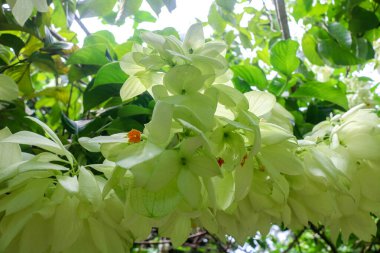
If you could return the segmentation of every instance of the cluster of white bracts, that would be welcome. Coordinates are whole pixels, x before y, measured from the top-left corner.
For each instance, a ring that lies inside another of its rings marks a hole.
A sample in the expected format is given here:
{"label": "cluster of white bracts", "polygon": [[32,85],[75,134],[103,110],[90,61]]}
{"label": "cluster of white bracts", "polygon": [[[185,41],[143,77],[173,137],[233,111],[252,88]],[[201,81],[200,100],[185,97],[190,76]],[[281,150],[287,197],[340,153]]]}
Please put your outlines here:
{"label": "cluster of white bracts", "polygon": [[[341,230],[345,239],[352,233],[367,241],[377,230],[370,213],[380,215],[380,155],[380,119],[373,111],[356,108],[321,123],[303,140],[297,140],[292,133],[292,115],[276,102],[274,96],[264,92],[254,91],[242,94],[231,86],[221,43],[204,43],[201,25],[197,24],[191,28],[183,43],[174,38],[147,33],[142,37],[151,48],[138,47],[126,56],[121,66],[130,76],[121,91],[122,98],[127,100],[147,90],[154,96],[156,103],[151,122],[147,124],[141,138],[128,139],[127,134],[80,139],[80,143],[91,152],[100,152],[105,158],[104,164],[77,166],[73,155],[68,152],[56,136],[47,126],[39,122],[51,139],[29,132],[20,132],[12,135],[5,128],[0,133],[0,252],[126,252],[135,240],[146,239],[152,227],[158,227],[160,236],[170,237],[175,246],[184,242],[194,227],[202,227],[222,237],[227,234],[232,235],[240,242],[259,231],[265,235],[272,224],[283,224],[292,229],[307,226],[309,222],[327,225],[335,238]],[[21,153],[18,144],[34,145],[47,151],[36,156]]]}

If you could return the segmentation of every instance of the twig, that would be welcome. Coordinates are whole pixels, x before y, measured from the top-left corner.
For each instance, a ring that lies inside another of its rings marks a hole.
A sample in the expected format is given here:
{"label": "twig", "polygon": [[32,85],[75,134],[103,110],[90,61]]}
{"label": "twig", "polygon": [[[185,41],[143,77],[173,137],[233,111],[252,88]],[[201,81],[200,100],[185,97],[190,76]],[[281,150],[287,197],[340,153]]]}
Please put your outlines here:
{"label": "twig", "polygon": [[[171,240],[165,239],[162,240],[156,241],[149,240],[136,242],[134,243],[136,244],[143,245],[156,244],[154,245],[161,244],[171,243]],[[200,237],[208,234],[208,232],[206,231],[202,231],[200,232],[199,232],[189,236],[187,240],[188,240]]]}
{"label": "twig", "polygon": [[81,28],[85,33],[87,36],[91,35],[91,34],[87,28],[83,23],[79,17],[75,14],[74,15],[75,20]]}
{"label": "twig", "polygon": [[53,37],[57,39],[59,41],[66,41],[66,39],[56,32],[56,31],[49,27],[50,28],[48,28]]}
{"label": "twig", "polygon": [[310,222],[309,224],[312,231],[316,233],[330,248],[332,253],[338,253],[338,252],[333,242],[331,242],[331,241],[322,230],[323,229],[320,229]]}
{"label": "twig", "polygon": [[284,40],[292,38],[290,36],[290,34],[289,27],[287,19],[287,15],[286,11],[285,4],[284,0],[273,0],[274,2],[275,7],[277,15],[277,18],[280,25],[282,32],[282,36]]}
{"label": "twig", "polygon": [[290,243],[285,251],[283,251],[283,253],[287,253],[290,252],[290,251],[297,243],[299,239],[302,235],[305,232],[306,228],[303,228],[302,230],[298,232],[294,238],[294,240]]}

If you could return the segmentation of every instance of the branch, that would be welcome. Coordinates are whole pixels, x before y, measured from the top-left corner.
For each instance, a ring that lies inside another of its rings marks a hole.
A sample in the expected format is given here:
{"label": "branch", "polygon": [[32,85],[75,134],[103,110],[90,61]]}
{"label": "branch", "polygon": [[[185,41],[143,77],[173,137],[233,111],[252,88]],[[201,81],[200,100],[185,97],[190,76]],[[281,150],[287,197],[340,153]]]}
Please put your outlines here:
{"label": "branch", "polygon": [[297,243],[299,239],[302,235],[305,232],[306,228],[303,228],[302,230],[297,233],[293,241],[289,244],[287,248],[283,253],[287,253],[290,252],[290,251]]}
{"label": "branch", "polygon": [[59,41],[66,41],[66,39],[56,32],[56,31],[49,27],[50,28],[48,28],[53,37],[57,39]]}
{"label": "branch", "polygon": [[316,233],[330,248],[332,253],[338,253],[338,252],[334,244],[326,235],[323,231],[310,222],[309,224],[312,231]]}
{"label": "branch", "polygon": [[83,23],[79,17],[75,14],[74,16],[75,20],[81,28],[85,33],[87,36],[91,35],[91,34],[87,28]]}
{"label": "branch", "polygon": [[287,19],[287,15],[286,11],[285,4],[284,0],[273,0],[274,2],[275,7],[277,15],[277,18],[280,25],[282,32],[282,36],[284,40],[292,38],[290,36],[290,34],[289,27]]}

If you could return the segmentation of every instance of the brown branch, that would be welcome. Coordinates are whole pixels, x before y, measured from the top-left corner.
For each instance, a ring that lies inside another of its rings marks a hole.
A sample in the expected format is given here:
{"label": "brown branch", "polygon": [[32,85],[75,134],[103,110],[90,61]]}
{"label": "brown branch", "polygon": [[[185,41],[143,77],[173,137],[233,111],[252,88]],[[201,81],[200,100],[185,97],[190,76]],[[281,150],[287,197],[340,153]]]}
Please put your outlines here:
{"label": "brown branch", "polygon": [[53,37],[57,39],[59,41],[66,41],[66,39],[56,32],[56,31],[49,27],[50,28],[48,28]]}
{"label": "brown branch", "polygon": [[316,233],[330,248],[332,253],[338,253],[338,252],[333,242],[327,237],[322,228],[319,228],[315,226],[315,225],[310,222],[309,221],[309,225],[312,231]]}
{"label": "brown branch", "polygon": [[[146,245],[153,244],[157,245],[158,244],[163,244],[170,243],[171,245],[171,240],[167,239],[163,239],[158,241],[147,240],[143,241],[135,242],[135,244],[142,245]],[[190,240],[196,238],[201,237],[208,234],[208,232],[206,231],[203,231],[196,233],[189,236],[187,240]],[[190,243],[186,243],[184,244],[188,244]]]}
{"label": "brown branch", "polygon": [[291,38],[290,36],[289,25],[288,25],[286,9],[284,0],[273,0],[274,2],[275,7],[279,24],[282,31],[282,38],[286,40]]}
{"label": "brown branch", "polygon": [[305,232],[306,228],[303,228],[302,230],[298,232],[294,238],[294,240],[290,243],[285,251],[283,251],[283,253],[287,253],[290,252],[291,249],[297,244],[299,239],[302,235]]}
{"label": "brown branch", "polygon": [[74,16],[75,20],[81,28],[85,33],[87,36],[91,35],[90,31],[89,31],[85,25],[83,23],[79,17],[75,14]]}

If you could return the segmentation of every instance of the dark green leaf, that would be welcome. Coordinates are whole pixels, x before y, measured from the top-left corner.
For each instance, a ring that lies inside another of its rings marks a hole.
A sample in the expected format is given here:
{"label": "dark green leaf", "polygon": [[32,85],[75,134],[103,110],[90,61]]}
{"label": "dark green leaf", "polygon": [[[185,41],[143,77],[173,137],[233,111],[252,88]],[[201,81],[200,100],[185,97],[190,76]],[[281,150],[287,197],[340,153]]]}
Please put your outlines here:
{"label": "dark green leaf", "polygon": [[375,14],[376,13],[367,10],[357,6],[353,9],[352,13],[352,17],[349,23],[349,29],[355,34],[363,34],[367,31],[375,28],[379,26],[379,20]]}
{"label": "dark green leaf", "polygon": [[110,84],[98,86],[97,88],[91,90],[93,83],[92,81],[87,87],[83,95],[83,99],[84,111],[87,111],[104,102],[110,98],[113,97],[118,97],[120,92],[121,84]]}
{"label": "dark green leaf", "polygon": [[315,82],[309,82],[301,85],[291,96],[294,97],[301,97],[316,98],[321,100],[325,100],[336,104],[346,109],[348,108],[348,104],[345,89],[341,83],[333,82],[328,82],[324,83],[313,81]]}
{"label": "dark green leaf", "polygon": [[329,34],[338,42],[340,46],[341,46],[348,49],[351,47],[352,41],[351,35],[349,31],[341,24],[336,22],[332,23],[331,23],[327,26]]}
{"label": "dark green leaf", "polygon": [[332,65],[342,66],[355,65],[360,63],[361,61],[351,52],[347,49],[343,48],[335,41],[331,39],[329,40],[325,40],[321,41],[318,45],[318,51],[323,58]]}
{"label": "dark green leaf", "polygon": [[0,44],[1,44],[8,47],[13,48],[14,51],[16,55],[19,55],[20,50],[25,46],[25,44],[23,40],[17,36],[10,34],[5,33],[0,36]]}
{"label": "dark green leaf", "polygon": [[118,112],[118,116],[123,118],[125,117],[129,117],[139,115],[151,115],[153,110],[136,105],[132,104],[130,104],[120,108]]}
{"label": "dark green leaf", "polygon": [[19,88],[20,91],[25,95],[30,95],[34,90],[31,80],[30,73],[30,64],[28,63],[24,63],[15,66],[6,70],[4,73],[5,74],[9,76],[18,84]]}
{"label": "dark green leaf", "polygon": [[81,129],[78,124],[74,121],[70,119],[62,112],[61,113],[61,120],[64,128],[70,133],[76,135],[80,132]]}
{"label": "dark green leaf", "polygon": [[101,85],[114,83],[115,84],[122,84],[127,80],[128,76],[125,72],[121,70],[119,62],[113,62],[105,65],[100,68],[95,78],[95,80],[94,84],[91,89],[93,89]]}

